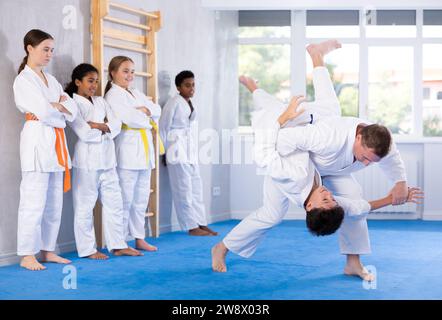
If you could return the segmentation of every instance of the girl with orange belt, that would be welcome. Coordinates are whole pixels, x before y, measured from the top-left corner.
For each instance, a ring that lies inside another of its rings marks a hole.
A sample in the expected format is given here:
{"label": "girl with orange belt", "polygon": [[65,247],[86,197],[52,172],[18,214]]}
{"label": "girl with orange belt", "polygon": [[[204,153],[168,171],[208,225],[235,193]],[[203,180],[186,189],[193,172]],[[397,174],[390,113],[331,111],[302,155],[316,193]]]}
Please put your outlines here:
{"label": "girl with orange belt", "polygon": [[[39,262],[48,262],[67,264],[71,262],[55,254],[56,245],[61,219],[63,200],[63,192],[67,192],[70,188],[70,174],[71,162],[67,147],[64,129],[67,121],[73,121],[77,113],[77,107],[75,103],[68,95],[64,93],[61,85],[53,76],[43,70],[48,64],[53,56],[54,40],[52,36],[41,30],[35,29],[28,32],[24,38],[24,47],[26,55],[19,69],[19,73],[14,82],[13,88],[16,106],[25,116],[26,121],[21,132],[20,143],[20,154],[22,177],[20,188],[20,202],[18,212],[18,223],[17,254],[22,257],[20,265],[28,270],[42,270],[47,268]],[[35,257],[40,252],[40,261]],[[63,171],[65,175],[63,180]]]}

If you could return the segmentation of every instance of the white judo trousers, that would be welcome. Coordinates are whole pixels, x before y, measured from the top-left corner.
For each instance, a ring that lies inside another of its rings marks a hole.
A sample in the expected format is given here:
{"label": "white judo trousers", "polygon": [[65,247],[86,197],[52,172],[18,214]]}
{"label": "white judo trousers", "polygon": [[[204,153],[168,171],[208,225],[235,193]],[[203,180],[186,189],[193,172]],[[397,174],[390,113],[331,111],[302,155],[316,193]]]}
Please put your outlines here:
{"label": "white judo trousers", "polygon": [[55,251],[57,238],[61,220],[63,200],[63,172],[38,172],[34,171],[30,172],[22,171],[22,178],[20,186],[20,199],[18,215],[17,255],[22,256],[33,255],[37,254],[40,250],[47,251]]}
{"label": "white judo trousers", "polygon": [[202,183],[198,164],[177,163],[175,164],[167,163],[170,183],[174,205],[178,221],[182,230],[189,230],[207,225],[207,221],[205,213],[205,209],[203,200]]}
{"label": "white judo trousers", "polygon": [[[345,215],[342,223],[338,231],[340,250],[341,254],[370,254],[371,252],[367,220],[365,214],[364,216],[352,217]],[[362,189],[359,183],[354,178],[352,174],[347,175],[327,176],[323,177],[323,185],[332,192],[333,196],[340,196],[349,199],[358,200],[362,199]]]}
{"label": "white judo trousers", "polygon": [[289,202],[288,198],[284,192],[283,185],[270,177],[266,175],[264,179],[263,196],[263,206],[249,215],[244,219],[234,228],[229,232],[223,240],[224,245],[232,252],[246,258],[252,256],[255,252],[258,246],[263,239],[268,230],[280,223],[287,212],[289,207]]}
{"label": "white judo trousers", "polygon": [[103,228],[106,245],[109,251],[116,249],[123,249],[128,247],[125,241],[124,235],[123,202],[117,173],[115,168],[104,170],[91,170],[74,168],[73,173],[73,203],[75,215],[74,220],[74,230],[77,250],[80,257],[85,257],[97,252],[96,245],[93,216],[92,212],[99,196],[102,204],[102,212]]}
{"label": "white judo trousers", "polygon": [[132,170],[117,168],[123,199],[123,219],[125,234],[125,239],[127,240],[129,236],[136,239],[145,239],[145,225],[146,211],[148,206],[150,191],[151,170]]}

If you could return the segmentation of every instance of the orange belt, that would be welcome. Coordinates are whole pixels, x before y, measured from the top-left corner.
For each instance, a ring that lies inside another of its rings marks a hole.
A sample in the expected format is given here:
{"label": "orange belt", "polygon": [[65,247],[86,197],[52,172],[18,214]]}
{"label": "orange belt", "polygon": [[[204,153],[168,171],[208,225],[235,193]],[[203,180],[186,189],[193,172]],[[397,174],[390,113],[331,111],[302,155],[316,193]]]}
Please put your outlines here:
{"label": "orange belt", "polygon": [[[71,188],[71,182],[70,171],[68,167],[68,154],[67,147],[65,141],[65,136],[63,128],[54,128],[56,136],[56,140],[55,144],[57,159],[59,164],[65,168],[64,187],[64,192],[68,192]],[[35,119],[32,114],[26,112],[25,117],[25,121],[38,121],[38,119]]]}

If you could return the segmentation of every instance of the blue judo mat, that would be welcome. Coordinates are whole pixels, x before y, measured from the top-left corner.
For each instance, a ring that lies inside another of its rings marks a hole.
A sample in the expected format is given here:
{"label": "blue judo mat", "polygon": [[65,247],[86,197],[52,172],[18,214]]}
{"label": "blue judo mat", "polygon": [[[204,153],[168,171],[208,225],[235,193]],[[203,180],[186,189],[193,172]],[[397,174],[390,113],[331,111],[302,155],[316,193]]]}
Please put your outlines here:
{"label": "blue judo mat", "polygon": [[76,289],[72,288],[73,269],[54,264],[46,264],[47,270],[40,272],[30,272],[15,265],[0,268],[0,299],[216,299],[306,299],[310,300],[333,299],[442,299],[442,222],[418,221],[368,221],[373,254],[362,257],[363,263],[378,276],[376,282],[366,283],[357,278],[342,275],[345,259],[339,252],[337,234],[325,237],[315,237],[309,234],[303,221],[285,221],[270,231],[253,257],[247,260],[230,253],[227,258],[228,272],[224,274],[212,272],[210,248],[232,229],[239,221],[231,220],[210,225],[221,234],[216,237],[191,237],[183,232],[166,233],[157,239],[148,240],[159,247],[159,251],[154,253],[146,252],[143,257],[112,257],[106,261],[96,261],[78,258],[75,252],[63,255],[73,261],[77,278]]}

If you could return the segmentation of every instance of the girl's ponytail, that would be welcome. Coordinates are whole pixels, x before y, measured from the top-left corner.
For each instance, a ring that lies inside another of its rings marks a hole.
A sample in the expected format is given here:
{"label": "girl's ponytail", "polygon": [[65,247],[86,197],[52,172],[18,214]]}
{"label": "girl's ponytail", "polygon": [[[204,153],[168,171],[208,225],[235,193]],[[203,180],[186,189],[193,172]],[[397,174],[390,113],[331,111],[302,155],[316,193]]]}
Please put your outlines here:
{"label": "girl's ponytail", "polygon": [[112,81],[110,80],[108,80],[108,81],[105,88],[104,93],[103,97],[111,88],[112,86]]}
{"label": "girl's ponytail", "polygon": [[28,59],[28,55],[26,55],[23,59],[21,64],[20,65],[18,70],[18,74],[24,69],[27,63]]}
{"label": "girl's ponytail", "polygon": [[64,91],[72,98],[74,93],[77,93],[77,86],[76,86],[74,81],[71,81],[66,87]]}

